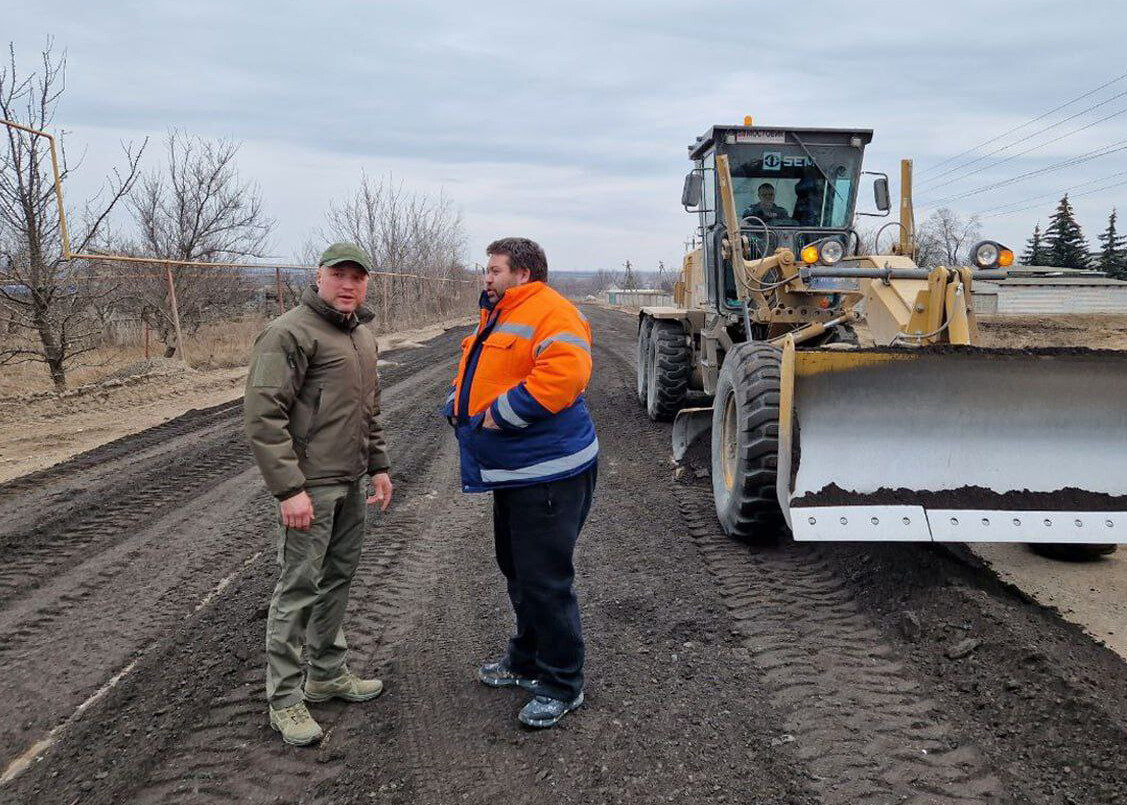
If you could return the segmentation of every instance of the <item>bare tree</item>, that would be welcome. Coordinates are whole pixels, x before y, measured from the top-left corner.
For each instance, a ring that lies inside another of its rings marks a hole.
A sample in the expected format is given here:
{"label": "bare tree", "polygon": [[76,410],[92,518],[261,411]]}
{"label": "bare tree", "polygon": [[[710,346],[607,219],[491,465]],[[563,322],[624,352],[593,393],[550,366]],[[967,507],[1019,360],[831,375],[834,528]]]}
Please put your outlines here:
{"label": "bare tree", "polygon": [[465,280],[473,278],[461,262],[466,238],[461,214],[444,193],[435,197],[410,191],[390,176],[375,180],[363,174],[358,191],[345,201],[331,205],[326,217],[326,225],[318,233],[319,240],[325,243],[341,240],[357,243],[369,253],[377,269],[383,272],[420,275],[425,280],[408,277],[376,277],[369,287],[369,302],[376,311],[384,329],[399,323],[423,321],[465,309],[477,293],[477,285],[470,283],[434,283],[426,280]]}
{"label": "bare tree", "polygon": [[599,293],[613,286],[617,285],[618,281],[617,274],[604,268],[597,269],[593,283],[593,293]]}
{"label": "bare tree", "polygon": [[[263,255],[275,222],[266,215],[257,186],[240,180],[235,163],[239,145],[227,140],[212,141],[186,135],[173,129],[166,137],[166,166],[144,176],[128,200],[140,241],[136,248],[140,252],[177,261],[210,262],[235,262]],[[192,334],[207,320],[209,313],[244,304],[253,295],[253,284],[244,274],[228,269],[209,269],[198,266],[170,266],[182,328]],[[141,314],[165,345],[166,358],[175,353],[173,322],[164,264],[141,265],[134,269]]]}
{"label": "bare tree", "polygon": [[392,175],[375,181],[363,174],[360,188],[353,197],[342,203],[332,205],[327,215],[327,229],[331,236],[345,238],[357,243],[367,250],[377,266],[391,270],[412,270],[417,273],[441,268],[445,269],[458,261],[465,244],[464,224],[460,213],[445,194],[434,197],[407,191],[402,182],[396,183]]}
{"label": "bare tree", "polygon": [[917,263],[922,266],[946,265],[951,266],[961,265],[967,260],[969,248],[980,238],[981,224],[977,214],[965,219],[948,208],[939,208],[924,220],[917,233]]}
{"label": "bare tree", "polygon": [[[110,292],[104,282],[97,291],[89,279],[97,264],[62,260],[62,231],[47,140],[11,127],[5,127],[6,138],[0,149],[0,271],[5,276],[0,283],[0,302],[13,325],[25,335],[0,349],[0,362],[39,362],[45,364],[58,391],[66,389],[66,370],[78,357],[94,348],[99,328],[88,320],[87,309],[94,299]],[[47,40],[39,71],[22,76],[17,66],[14,44],[9,43],[9,62],[0,69],[0,113],[5,119],[41,131],[53,125],[56,108],[65,89],[66,56],[53,54],[53,41]],[[81,213],[68,215],[74,252],[84,253],[106,239],[110,215],[131,190],[139,174],[142,146],[123,145],[125,166],[112,172],[101,192],[84,204]],[[70,166],[61,138],[59,142],[59,182],[64,184],[77,166]]]}

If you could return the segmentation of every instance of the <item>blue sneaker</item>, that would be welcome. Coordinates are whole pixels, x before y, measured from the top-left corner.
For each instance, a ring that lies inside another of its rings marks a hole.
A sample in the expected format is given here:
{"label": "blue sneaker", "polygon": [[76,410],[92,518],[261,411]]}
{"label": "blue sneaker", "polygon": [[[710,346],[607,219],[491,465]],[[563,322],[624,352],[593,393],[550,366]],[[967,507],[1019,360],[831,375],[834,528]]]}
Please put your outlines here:
{"label": "blue sneaker", "polygon": [[525,725],[534,728],[546,728],[554,726],[565,715],[581,706],[584,702],[584,695],[582,690],[574,700],[568,701],[537,695],[521,710],[518,716],[519,721]]}
{"label": "blue sneaker", "polygon": [[483,664],[479,669],[478,674],[479,680],[485,685],[496,688],[509,687],[521,687],[527,689],[535,682],[532,678],[517,674],[510,669],[505,659]]}

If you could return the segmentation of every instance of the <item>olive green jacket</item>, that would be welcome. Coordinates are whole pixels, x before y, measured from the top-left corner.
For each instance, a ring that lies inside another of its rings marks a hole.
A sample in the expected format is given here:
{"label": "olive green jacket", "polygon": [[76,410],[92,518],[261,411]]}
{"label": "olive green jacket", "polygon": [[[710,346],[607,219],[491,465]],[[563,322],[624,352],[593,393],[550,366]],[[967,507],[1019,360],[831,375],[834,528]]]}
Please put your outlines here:
{"label": "olive green jacket", "polygon": [[364,307],[348,317],[335,310],[310,287],[305,290],[300,304],[271,322],[255,341],[245,392],[245,427],[257,464],[271,493],[281,501],[309,486],[355,481],[367,473],[387,472],[389,465],[380,414],[380,395],[376,338],[368,327],[360,326],[375,317]]}

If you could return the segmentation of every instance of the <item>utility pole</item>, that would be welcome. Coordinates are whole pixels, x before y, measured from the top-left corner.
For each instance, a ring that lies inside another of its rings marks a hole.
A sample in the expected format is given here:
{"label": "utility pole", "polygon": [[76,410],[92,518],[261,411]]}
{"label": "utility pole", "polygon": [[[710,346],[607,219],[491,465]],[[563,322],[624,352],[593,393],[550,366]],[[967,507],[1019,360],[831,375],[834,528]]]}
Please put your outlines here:
{"label": "utility pole", "polygon": [[636,288],[637,283],[634,275],[631,262],[627,259],[624,264],[625,271],[622,286],[624,290],[630,290]]}

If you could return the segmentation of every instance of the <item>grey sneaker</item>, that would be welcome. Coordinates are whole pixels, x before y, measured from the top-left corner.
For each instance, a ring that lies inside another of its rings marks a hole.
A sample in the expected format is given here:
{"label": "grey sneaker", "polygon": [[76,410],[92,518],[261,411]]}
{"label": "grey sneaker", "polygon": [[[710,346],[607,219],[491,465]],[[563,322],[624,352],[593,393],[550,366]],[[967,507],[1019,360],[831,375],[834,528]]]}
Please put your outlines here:
{"label": "grey sneaker", "polygon": [[527,726],[535,728],[546,728],[554,726],[565,715],[581,706],[585,700],[582,690],[574,700],[568,701],[537,695],[521,710],[518,716],[519,721]]}
{"label": "grey sneaker", "polygon": [[517,674],[510,670],[506,660],[500,660],[484,664],[479,668],[478,675],[480,681],[485,685],[496,688],[507,687],[521,687],[527,689],[536,681],[531,678]]}
{"label": "grey sneaker", "polygon": [[353,702],[361,702],[370,700],[379,696],[383,690],[383,682],[378,679],[363,679],[346,670],[343,674],[335,679],[322,681],[307,679],[304,688],[304,697],[306,701],[315,702],[322,702],[334,697]]}
{"label": "grey sneaker", "polygon": [[280,732],[285,743],[298,746],[305,746],[320,740],[323,736],[323,730],[312,717],[303,701],[289,707],[276,709],[270,708],[270,724],[272,728]]}

